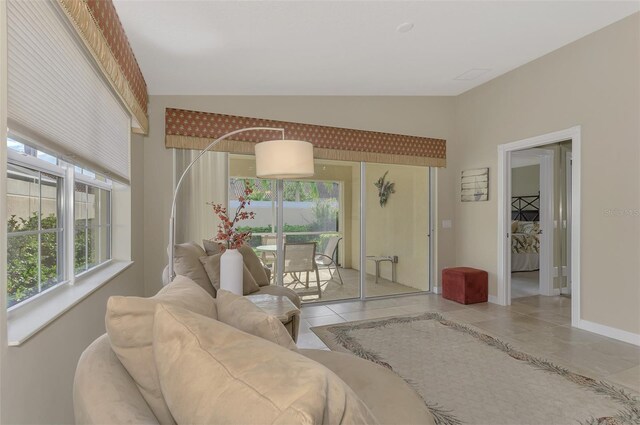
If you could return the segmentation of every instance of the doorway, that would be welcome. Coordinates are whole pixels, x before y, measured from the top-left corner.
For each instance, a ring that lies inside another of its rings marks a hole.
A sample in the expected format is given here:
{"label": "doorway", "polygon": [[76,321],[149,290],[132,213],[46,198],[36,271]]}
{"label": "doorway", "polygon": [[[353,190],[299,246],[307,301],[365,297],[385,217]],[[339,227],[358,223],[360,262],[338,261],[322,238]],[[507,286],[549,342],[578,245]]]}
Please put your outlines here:
{"label": "doorway", "polygon": [[554,242],[554,150],[543,147],[511,152],[510,186],[511,190],[510,207],[511,221],[511,273],[510,277],[511,299],[539,295],[554,296],[554,275],[553,270]]}
{"label": "doorway", "polygon": [[[546,160],[555,170],[561,161],[560,155],[546,155],[540,152],[540,197],[539,201],[540,225],[540,282],[539,291],[542,296],[560,295],[561,291],[571,293],[570,305],[572,326],[578,326],[580,319],[580,278],[579,274],[580,252],[580,126],[565,130],[547,134],[498,146],[498,300],[498,304],[510,306],[512,299],[512,252],[514,240],[512,194],[512,162],[518,162],[518,152],[535,149],[544,151],[547,146],[571,142],[571,169],[567,172],[563,163],[561,169],[570,175],[570,192],[563,185],[561,191],[566,193],[565,199],[559,197],[559,193],[553,190],[552,174],[541,170]],[[554,233],[558,234],[566,226],[565,243],[558,243],[553,237]],[[547,194],[550,199],[543,200],[546,187],[552,188]],[[542,267],[546,264],[550,265],[543,272]],[[543,248],[548,244],[552,244],[547,250]],[[556,193],[552,197],[549,192]],[[562,173],[563,181],[566,174]]]}

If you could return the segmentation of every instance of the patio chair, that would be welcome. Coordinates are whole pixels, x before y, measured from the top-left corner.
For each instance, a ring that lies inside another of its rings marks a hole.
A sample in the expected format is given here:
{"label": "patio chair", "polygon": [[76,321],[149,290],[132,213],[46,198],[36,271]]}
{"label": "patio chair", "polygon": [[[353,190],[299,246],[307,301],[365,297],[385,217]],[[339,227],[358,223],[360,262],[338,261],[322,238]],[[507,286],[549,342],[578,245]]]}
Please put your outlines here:
{"label": "patio chair", "polygon": [[[273,234],[269,234],[265,235],[261,235],[261,245],[276,245],[277,243],[277,235]],[[285,238],[286,240],[286,236],[285,234]]]}
{"label": "patio chair", "polygon": [[343,281],[335,258],[339,242],[343,239],[341,238],[343,237],[335,236],[329,238],[326,246],[323,253],[315,255],[315,261],[318,268],[327,269],[330,273],[330,278],[327,280],[331,280],[334,278],[334,274],[337,274],[340,284],[343,285]]}
{"label": "patio chair", "polygon": [[[291,275],[295,283],[299,283],[304,284],[306,288],[309,288],[309,272],[315,272],[316,277],[317,291],[318,299],[322,296],[318,268],[315,261],[316,255],[316,244],[312,242],[310,243],[285,243],[284,248],[284,273]],[[306,273],[306,281],[302,282],[301,277],[301,273]]]}
{"label": "patio chair", "polygon": [[[262,262],[264,266],[272,270],[271,277],[274,282],[276,277],[273,272],[274,266],[276,259],[276,251],[272,252],[262,251],[260,257]],[[261,245],[265,246],[272,245],[277,245],[277,235],[273,234],[261,235]],[[286,235],[284,235],[284,240],[286,244]]]}

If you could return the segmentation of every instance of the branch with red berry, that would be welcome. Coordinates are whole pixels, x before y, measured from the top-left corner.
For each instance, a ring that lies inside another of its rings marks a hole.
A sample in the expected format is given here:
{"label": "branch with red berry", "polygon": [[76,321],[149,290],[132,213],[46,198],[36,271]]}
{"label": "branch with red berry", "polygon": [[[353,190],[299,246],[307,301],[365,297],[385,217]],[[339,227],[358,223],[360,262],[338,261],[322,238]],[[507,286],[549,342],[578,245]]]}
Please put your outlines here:
{"label": "branch with red berry", "polygon": [[250,203],[249,196],[253,193],[253,189],[248,181],[245,181],[245,185],[244,194],[238,198],[239,204],[232,219],[230,219],[227,209],[220,204],[209,203],[212,207],[213,211],[221,221],[218,225],[218,230],[214,240],[224,249],[237,249],[245,243],[251,236],[251,231],[238,231],[235,227],[238,222],[245,220],[255,218],[255,213],[244,210]]}

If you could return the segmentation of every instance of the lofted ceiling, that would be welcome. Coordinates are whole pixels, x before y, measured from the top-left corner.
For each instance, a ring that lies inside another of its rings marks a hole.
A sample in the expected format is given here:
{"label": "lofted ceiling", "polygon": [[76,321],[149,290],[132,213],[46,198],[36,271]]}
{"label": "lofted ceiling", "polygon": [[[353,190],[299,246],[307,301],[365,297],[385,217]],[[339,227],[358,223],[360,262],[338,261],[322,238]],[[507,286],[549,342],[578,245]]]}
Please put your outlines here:
{"label": "lofted ceiling", "polygon": [[499,1],[244,1],[127,0],[113,0],[147,82],[150,94],[235,95],[457,95],[640,10],[638,1]]}

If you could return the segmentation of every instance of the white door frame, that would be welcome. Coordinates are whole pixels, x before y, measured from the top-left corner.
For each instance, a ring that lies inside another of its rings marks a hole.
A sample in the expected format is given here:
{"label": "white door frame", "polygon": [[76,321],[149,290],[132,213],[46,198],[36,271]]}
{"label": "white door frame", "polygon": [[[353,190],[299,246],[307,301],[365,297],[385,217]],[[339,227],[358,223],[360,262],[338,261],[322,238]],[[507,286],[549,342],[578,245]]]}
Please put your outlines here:
{"label": "white door frame", "polygon": [[563,228],[567,231],[566,240],[566,249],[568,253],[566,257],[566,272],[565,274],[567,287],[561,289],[562,293],[567,294],[571,294],[571,284],[572,280],[571,267],[572,262],[571,257],[572,250],[571,247],[571,234],[572,212],[572,162],[573,156],[571,151],[566,153],[565,162],[565,183],[566,203],[565,207],[566,211],[565,215],[566,219]]}
{"label": "white door frame", "polygon": [[[559,290],[554,292],[554,265],[553,267],[554,254],[554,151],[549,149],[541,149],[533,148],[522,151],[511,151],[507,153],[513,158],[515,156],[521,157],[536,158],[540,168],[539,177],[540,198],[539,203],[539,220],[541,232],[540,242],[539,275],[539,294],[548,296],[555,295],[559,295]],[[507,298],[511,300],[511,272],[505,276],[506,280]],[[509,186],[509,212],[511,211],[511,186]],[[511,252],[509,249],[509,270],[511,270]],[[509,231],[508,236],[510,241],[511,232]],[[509,185],[511,184],[511,178],[509,178]]]}
{"label": "white door frame", "polygon": [[507,279],[511,274],[510,266],[511,246],[510,242],[511,222],[511,195],[510,180],[507,175],[511,170],[511,152],[524,149],[533,148],[568,140],[572,140],[572,154],[573,158],[572,175],[572,194],[571,207],[572,211],[571,234],[571,242],[572,250],[571,254],[572,296],[571,300],[572,326],[578,326],[581,319],[580,309],[580,224],[581,192],[580,188],[581,144],[581,126],[576,126],[571,128],[509,143],[498,146],[498,275],[498,305],[509,305],[511,301]]}

